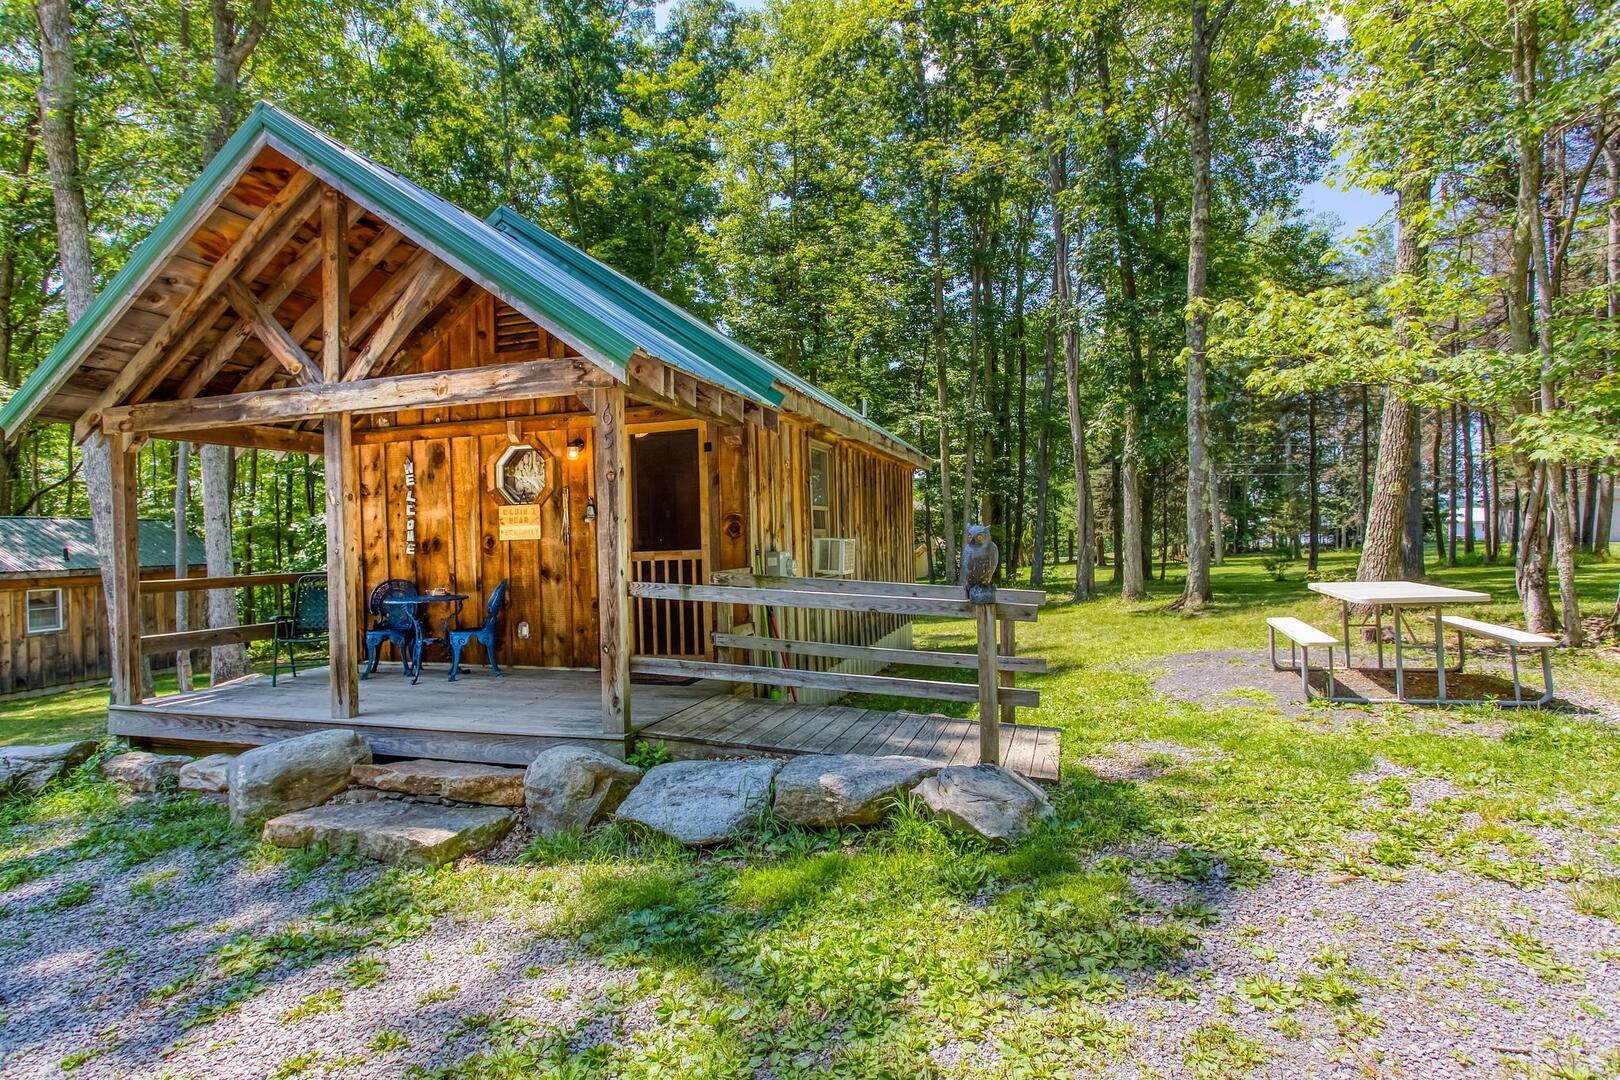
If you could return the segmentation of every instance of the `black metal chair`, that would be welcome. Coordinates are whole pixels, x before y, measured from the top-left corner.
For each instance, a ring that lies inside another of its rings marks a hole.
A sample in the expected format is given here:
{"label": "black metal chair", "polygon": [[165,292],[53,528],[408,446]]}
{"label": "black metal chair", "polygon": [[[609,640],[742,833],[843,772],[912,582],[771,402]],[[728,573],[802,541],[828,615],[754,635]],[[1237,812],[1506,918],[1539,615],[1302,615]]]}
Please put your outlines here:
{"label": "black metal chair", "polygon": [[367,666],[362,678],[367,678],[377,670],[380,648],[385,641],[393,643],[406,675],[412,675],[411,658],[417,623],[410,606],[384,603],[389,598],[415,596],[418,589],[413,582],[403,579],[388,579],[374,589],[368,601],[368,612],[376,619],[366,632]]}
{"label": "black metal chair", "polygon": [[281,649],[285,645],[292,674],[296,677],[295,646],[327,646],[329,642],[328,601],[328,588],[325,574],[308,574],[299,577],[293,584],[291,595],[291,613],[277,617],[273,626],[272,686],[276,685]]}
{"label": "black metal chair", "polygon": [[463,629],[453,629],[448,632],[448,642],[452,652],[452,662],[448,681],[456,681],[459,673],[461,651],[468,642],[476,640],[481,643],[485,651],[488,664],[496,677],[504,677],[497,664],[495,645],[499,621],[505,606],[509,580],[503,580],[489,597],[485,622],[477,628]]}

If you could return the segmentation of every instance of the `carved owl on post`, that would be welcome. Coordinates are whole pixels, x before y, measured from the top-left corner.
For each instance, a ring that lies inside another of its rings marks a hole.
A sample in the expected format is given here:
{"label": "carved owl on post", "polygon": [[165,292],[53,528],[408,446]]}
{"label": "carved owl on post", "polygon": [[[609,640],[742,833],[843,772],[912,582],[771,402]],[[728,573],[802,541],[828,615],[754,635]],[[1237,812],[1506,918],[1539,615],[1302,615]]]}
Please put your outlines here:
{"label": "carved owl on post", "polygon": [[999,549],[991,537],[989,528],[984,525],[968,525],[962,559],[963,579],[968,600],[974,603],[992,603],[995,598],[995,589],[992,583],[999,561]]}

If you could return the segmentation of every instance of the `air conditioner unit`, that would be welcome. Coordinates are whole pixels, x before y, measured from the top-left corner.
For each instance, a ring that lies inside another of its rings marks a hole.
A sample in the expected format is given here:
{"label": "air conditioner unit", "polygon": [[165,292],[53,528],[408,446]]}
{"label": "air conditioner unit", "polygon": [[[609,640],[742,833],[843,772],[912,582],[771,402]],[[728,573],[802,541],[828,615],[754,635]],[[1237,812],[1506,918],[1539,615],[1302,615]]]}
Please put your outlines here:
{"label": "air conditioner unit", "polygon": [[814,572],[816,576],[827,577],[853,577],[856,571],[856,540],[847,538],[829,538],[823,537],[814,539]]}

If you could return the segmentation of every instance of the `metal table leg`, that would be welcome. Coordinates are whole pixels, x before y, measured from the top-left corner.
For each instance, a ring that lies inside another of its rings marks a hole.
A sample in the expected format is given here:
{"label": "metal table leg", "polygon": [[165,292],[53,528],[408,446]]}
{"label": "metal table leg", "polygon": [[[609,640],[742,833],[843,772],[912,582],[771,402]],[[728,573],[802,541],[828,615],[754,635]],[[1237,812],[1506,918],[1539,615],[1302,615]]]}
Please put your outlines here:
{"label": "metal table leg", "polygon": [[1394,639],[1394,651],[1396,694],[1397,700],[1404,701],[1405,697],[1404,680],[1404,664],[1400,614],[1399,607],[1392,607],[1395,632]]}
{"label": "metal table leg", "polygon": [[1434,615],[1435,621],[1437,700],[1443,703],[1447,701],[1446,684],[1444,630],[1442,620],[1443,609],[1436,607]]}
{"label": "metal table leg", "polygon": [[1341,621],[1343,636],[1343,653],[1344,665],[1348,671],[1351,666],[1350,625],[1350,616],[1348,603],[1341,602]]}
{"label": "metal table leg", "polygon": [[1377,647],[1377,665],[1379,670],[1383,670],[1385,666],[1384,659],[1384,645],[1382,635],[1382,608],[1375,604],[1373,609]]}

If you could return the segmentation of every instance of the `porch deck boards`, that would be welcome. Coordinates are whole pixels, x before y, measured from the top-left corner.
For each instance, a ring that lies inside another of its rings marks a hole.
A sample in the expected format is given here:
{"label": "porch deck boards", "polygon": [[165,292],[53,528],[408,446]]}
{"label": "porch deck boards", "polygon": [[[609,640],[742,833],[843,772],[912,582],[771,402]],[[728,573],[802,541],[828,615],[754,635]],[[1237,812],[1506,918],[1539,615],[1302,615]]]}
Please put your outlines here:
{"label": "porch deck boards", "polygon": [[[765,699],[726,695],[702,701],[643,728],[643,735],[664,741],[676,756],[712,756],[729,751],[757,754],[901,754],[919,756],[950,765],[976,765],[979,753],[978,726],[974,721],[937,715],[862,709],[857,707],[804,705]],[[1059,772],[1059,730],[1029,723],[1001,726],[1002,765],[1038,781],[1056,782]]]}
{"label": "porch deck boards", "polygon": [[[431,666],[417,685],[386,667],[360,684],[360,715],[348,721],[331,720],[327,669],[322,667],[283,677],[273,688],[267,676],[255,675],[213,687],[109,708],[108,733],[166,744],[245,747],[326,728],[360,729],[379,755],[525,765],[547,746],[579,742],[622,756],[624,740],[601,732],[600,683],[596,670],[510,668],[502,680],[474,668],[452,684]],[[680,685],[634,682],[631,689],[631,715],[644,735],[664,741],[678,757],[711,757],[741,754],[858,753],[917,755],[950,765],[977,762],[979,730],[973,721],[932,715],[864,709],[851,706],[798,704],[734,695],[729,685],[707,682]],[[1058,729],[1022,724],[1002,727],[1003,764],[1034,779],[1054,782],[1058,776]]]}

